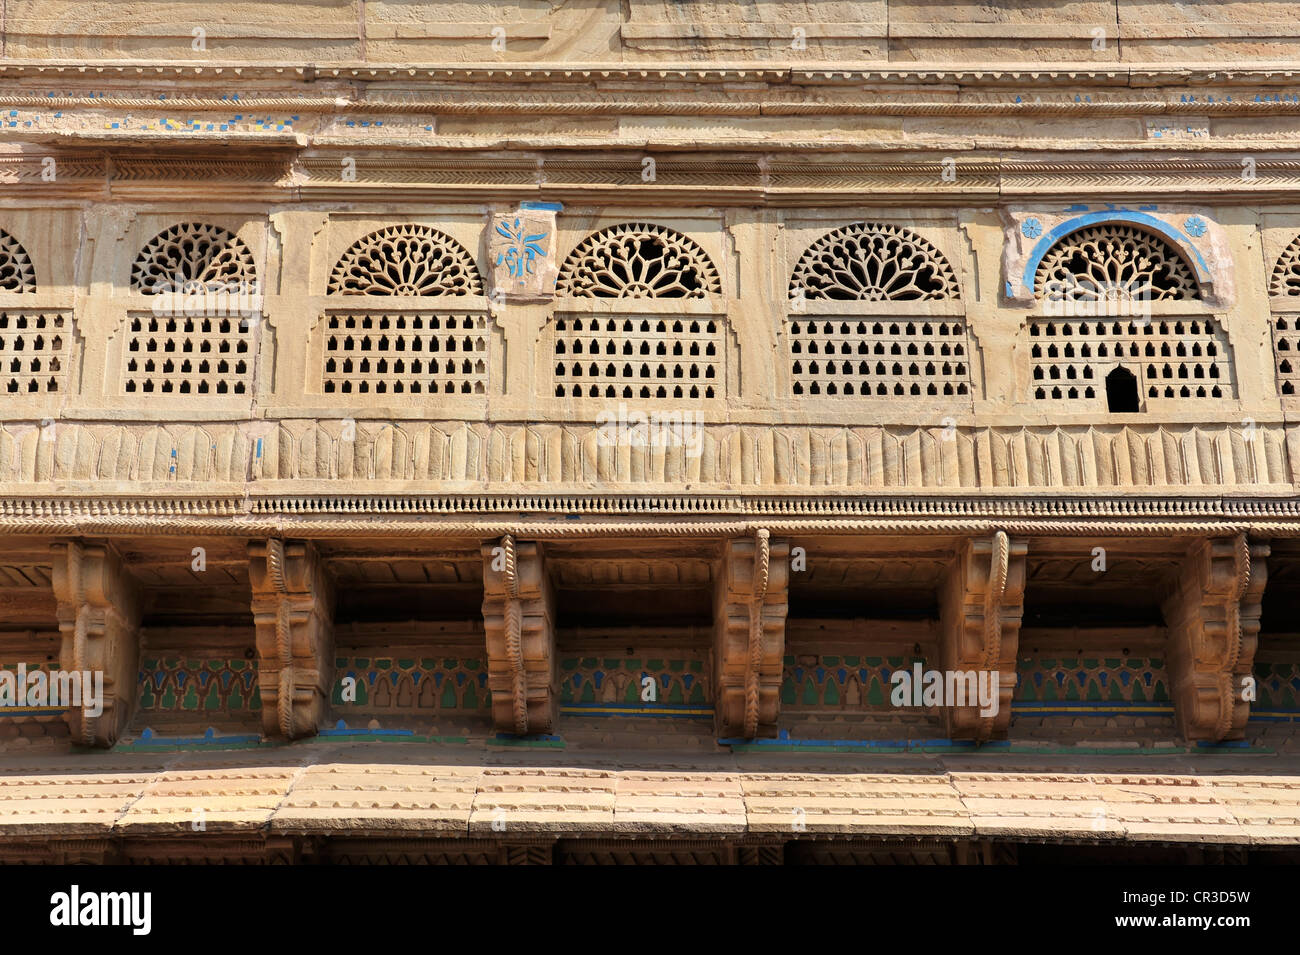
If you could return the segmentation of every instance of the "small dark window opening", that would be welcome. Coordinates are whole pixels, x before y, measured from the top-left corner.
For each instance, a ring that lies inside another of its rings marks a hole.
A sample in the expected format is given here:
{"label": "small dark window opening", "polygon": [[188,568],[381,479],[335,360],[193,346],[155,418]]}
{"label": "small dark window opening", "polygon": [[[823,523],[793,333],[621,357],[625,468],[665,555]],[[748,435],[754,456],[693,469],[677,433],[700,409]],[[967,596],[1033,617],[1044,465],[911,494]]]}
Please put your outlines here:
{"label": "small dark window opening", "polygon": [[1140,411],[1137,381],[1134,375],[1120,366],[1107,375],[1105,381],[1108,409],[1112,413],[1135,413]]}

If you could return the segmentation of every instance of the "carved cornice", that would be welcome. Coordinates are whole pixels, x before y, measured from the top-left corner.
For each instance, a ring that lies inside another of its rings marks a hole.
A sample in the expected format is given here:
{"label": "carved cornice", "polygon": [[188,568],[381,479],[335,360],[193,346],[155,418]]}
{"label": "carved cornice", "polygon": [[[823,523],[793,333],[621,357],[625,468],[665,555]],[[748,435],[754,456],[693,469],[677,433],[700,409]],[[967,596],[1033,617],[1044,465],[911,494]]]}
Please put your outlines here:
{"label": "carved cornice", "polygon": [[933,534],[992,534],[999,530],[1021,535],[1228,536],[1244,533],[1282,538],[1300,537],[1300,498],[1266,498],[1095,496],[1085,497],[894,496],[791,497],[734,495],[283,495],[247,498],[242,496],[193,498],[158,496],[117,498],[0,498],[0,535],[49,534],[113,537],[180,535],[202,533],[227,536],[336,538],[366,534],[409,537],[458,537],[480,541],[509,534],[546,539],[615,536],[709,537],[754,535],[762,527],[781,535],[884,533]]}
{"label": "carved cornice", "polygon": [[[1300,99],[1267,92],[1296,84],[1300,74],[1295,68],[1223,69],[1125,68],[883,69],[723,67],[715,68],[453,68],[397,66],[281,67],[229,64],[70,64],[10,61],[0,66],[0,79],[74,83],[87,91],[51,96],[48,89],[10,90],[0,96],[0,106],[7,109],[161,112],[172,115],[200,112],[367,114],[504,115],[612,114],[753,116],[790,115],[1031,116],[1198,115],[1233,116],[1292,115],[1300,111]],[[226,91],[239,84],[238,99]]]}
{"label": "carved cornice", "polygon": [[[22,195],[34,198],[76,193],[137,198],[190,196],[205,188],[226,190],[232,182],[244,187],[240,197],[257,201],[334,198],[343,201],[479,197],[496,201],[540,194],[566,200],[645,198],[788,206],[833,201],[860,203],[863,192],[887,193],[893,201],[916,196],[932,203],[969,202],[978,197],[1047,201],[1057,194],[1136,197],[1168,192],[1172,184],[1197,190],[1198,197],[1290,194],[1300,191],[1300,160],[1255,158],[1256,178],[1244,181],[1239,161],[1174,155],[1137,160],[1063,159],[1032,161],[977,157],[945,165],[920,155],[912,163],[879,156],[879,148],[844,143],[835,149],[851,158],[830,163],[798,159],[809,147],[805,144],[740,143],[726,156],[695,155],[677,162],[669,151],[658,161],[656,183],[648,186],[641,179],[640,152],[629,145],[633,155],[551,159],[536,146],[504,156],[454,150],[431,156],[425,143],[415,155],[413,143],[395,144],[358,162],[355,180],[340,181],[338,149],[355,155],[358,143],[315,144],[310,154],[294,155],[279,144],[262,144],[279,155],[242,158],[211,154],[197,141],[191,154],[159,157],[133,155],[128,144],[114,143],[99,153],[88,152],[85,142],[65,153],[59,148],[0,159],[0,182],[23,186]],[[58,180],[50,183],[41,177],[46,152],[58,161]]]}
{"label": "carved cornice", "polygon": [[775,67],[762,64],[722,64],[706,67],[666,63],[646,67],[593,64],[576,64],[558,68],[507,65],[455,66],[395,64],[280,65],[211,61],[201,63],[33,60],[9,59],[0,65],[0,78],[81,78],[98,82],[120,80],[136,83],[148,77],[171,83],[178,79],[202,82],[239,80],[290,83],[331,81],[459,83],[470,84],[546,84],[653,81],[688,82],[711,84],[743,82],[843,84],[956,85],[1021,88],[1027,82],[1141,87],[1178,84],[1202,86],[1211,83],[1236,86],[1266,83],[1288,84],[1300,81],[1300,68],[1288,63],[1264,63],[1248,68],[1210,64],[1189,67],[1146,64],[1096,66],[1084,63],[981,65],[918,65],[903,67],[855,67],[831,63],[809,65],[801,68]]}

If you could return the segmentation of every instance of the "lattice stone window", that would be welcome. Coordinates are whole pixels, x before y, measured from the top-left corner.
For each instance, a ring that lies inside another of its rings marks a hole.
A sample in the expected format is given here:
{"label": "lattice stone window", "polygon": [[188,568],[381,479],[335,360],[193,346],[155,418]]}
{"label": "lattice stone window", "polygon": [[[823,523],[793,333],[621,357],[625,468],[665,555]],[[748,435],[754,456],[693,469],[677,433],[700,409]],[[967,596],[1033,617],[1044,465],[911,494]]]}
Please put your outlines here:
{"label": "lattice stone window", "polygon": [[708,317],[642,316],[569,317],[557,318],[554,325],[555,396],[568,397],[708,399],[719,395],[723,341],[721,319]]}
{"label": "lattice stone window", "polygon": [[825,235],[806,250],[796,266],[790,280],[790,296],[795,298],[877,302],[882,301],[954,300],[961,298],[952,268],[940,251],[924,239],[909,230],[886,224],[859,223],[844,227]]}
{"label": "lattice stone window", "polygon": [[1287,247],[1277,261],[1270,280],[1269,295],[1275,297],[1287,297],[1300,296],[1300,236],[1297,236]]}
{"label": "lattice stone window", "polygon": [[1105,371],[1120,366],[1138,379],[1138,392],[1150,399],[1179,398],[1218,398],[1232,396],[1231,369],[1226,338],[1217,323],[1210,318],[1152,319],[1148,321],[1122,320],[1032,319],[1029,328],[1033,398],[1040,400],[1092,399],[1106,396]]}
{"label": "lattice stone window", "polygon": [[48,394],[64,391],[72,334],[70,314],[55,312],[22,312],[0,311],[0,368],[6,394]]}
{"label": "lattice stone window", "polygon": [[702,298],[720,292],[721,284],[719,273],[702,248],[690,238],[672,229],[647,223],[626,223],[609,228],[588,237],[568,256],[558,274],[556,289],[559,296],[610,298]]}
{"label": "lattice stone window", "polygon": [[788,325],[794,394],[820,396],[963,396],[969,393],[968,341],[964,323],[959,319],[935,318],[892,320],[824,317],[792,320]]}
{"label": "lattice stone window", "polygon": [[[936,247],[910,230],[889,224],[855,223],[824,234],[804,251],[789,280],[790,309],[785,330],[794,396],[892,397],[963,397],[970,393],[969,344],[964,320],[959,313],[960,289],[950,263]],[[900,313],[888,303],[936,303],[911,307],[930,311]]]}
{"label": "lattice stone window", "polygon": [[1189,300],[1202,298],[1201,291],[1192,269],[1176,249],[1160,237],[1126,224],[1108,223],[1082,229],[1068,235],[1049,250],[1040,263],[1036,275],[1036,293],[1039,298],[1055,301],[1158,300]]}
{"label": "lattice stone window", "polygon": [[325,393],[414,395],[431,394],[486,395],[488,380],[488,339],[487,317],[481,314],[438,314],[427,312],[374,315],[330,314],[326,320],[323,385]]}
{"label": "lattice stone window", "polygon": [[0,230],[0,291],[14,293],[34,293],[36,289],[34,271],[29,255],[23,246],[6,231]]}
{"label": "lattice stone window", "polygon": [[132,288],[137,292],[150,295],[174,292],[190,294],[202,290],[210,292],[232,292],[238,289],[251,289],[255,284],[256,276],[252,254],[243,241],[227,229],[209,224],[190,222],[173,226],[154,237],[139,254],[132,269]]}
{"label": "lattice stone window", "polygon": [[220,395],[242,395],[250,392],[253,378],[253,322],[236,317],[166,317],[137,315],[129,318],[129,334],[126,339],[125,388],[126,393]]}
{"label": "lattice stone window", "polygon": [[454,239],[432,228],[416,224],[404,224],[372,232],[355,242],[342,256],[332,271],[328,288],[328,294],[383,296],[402,296],[483,295],[482,281],[472,258],[464,247]]}
{"label": "lattice stone window", "polygon": [[1276,371],[1277,386],[1282,395],[1296,395],[1300,386],[1300,315],[1275,316],[1272,325],[1272,332]]}

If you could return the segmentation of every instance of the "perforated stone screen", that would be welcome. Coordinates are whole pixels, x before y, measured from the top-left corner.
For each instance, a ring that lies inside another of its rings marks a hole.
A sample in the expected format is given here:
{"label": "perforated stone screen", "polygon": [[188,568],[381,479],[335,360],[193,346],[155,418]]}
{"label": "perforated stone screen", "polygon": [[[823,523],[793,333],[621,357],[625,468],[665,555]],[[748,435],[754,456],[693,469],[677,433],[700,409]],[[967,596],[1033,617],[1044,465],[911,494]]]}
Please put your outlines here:
{"label": "perforated stone screen", "polygon": [[420,312],[382,315],[332,314],[327,316],[322,378],[323,391],[328,394],[385,394],[400,395],[445,394],[481,395],[487,392],[489,374],[488,361],[489,336],[485,314],[448,314]]}
{"label": "perforated stone screen", "polygon": [[0,311],[0,362],[5,390],[7,394],[33,394],[64,392],[72,335],[72,319],[70,314],[59,312]]}
{"label": "perforated stone screen", "polygon": [[721,396],[723,341],[721,320],[709,317],[679,317],[619,316],[615,317],[560,317],[553,324],[555,396],[567,397],[708,399]]}
{"label": "perforated stone screen", "polygon": [[1297,394],[1297,389],[1300,385],[1300,315],[1275,316],[1272,325],[1272,337],[1274,352],[1277,386],[1280,394],[1288,396]]}
{"label": "perforated stone screen", "polygon": [[1211,318],[1151,319],[1116,320],[1066,320],[1036,319],[1029,322],[1030,358],[1032,365],[1032,398],[1039,400],[1093,399],[1105,396],[1104,376],[1118,364],[1137,377],[1140,394],[1149,399],[1218,398],[1232,396],[1232,372],[1226,339],[1220,326]]}
{"label": "perforated stone screen", "polygon": [[162,317],[137,315],[129,318],[123,386],[125,393],[217,395],[242,395],[250,392],[253,378],[253,324],[250,320],[233,317]]}
{"label": "perforated stone screen", "polygon": [[835,317],[793,319],[788,323],[789,355],[794,395],[833,396],[964,396],[970,392],[967,332],[963,321],[957,319],[937,318],[896,320]]}

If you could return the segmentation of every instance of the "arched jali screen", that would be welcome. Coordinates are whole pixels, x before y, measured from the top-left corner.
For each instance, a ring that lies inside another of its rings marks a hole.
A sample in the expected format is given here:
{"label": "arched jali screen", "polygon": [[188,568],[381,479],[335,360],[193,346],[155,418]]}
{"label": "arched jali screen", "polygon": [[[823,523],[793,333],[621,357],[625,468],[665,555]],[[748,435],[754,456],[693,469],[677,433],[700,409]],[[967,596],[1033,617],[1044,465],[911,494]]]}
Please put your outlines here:
{"label": "arched jali screen", "polygon": [[[668,227],[645,223],[626,223],[607,228],[585,238],[564,261],[557,280],[557,296],[576,299],[591,298],[634,300],[616,307],[617,314],[588,315],[575,307],[562,307],[549,327],[550,347],[554,362],[554,392],[557,397],[583,397],[665,399],[708,399],[721,397],[725,327],[719,271],[702,247],[692,238]],[[660,306],[649,300],[704,300],[705,304],[688,314],[666,311],[669,301]]]}
{"label": "arched jali screen", "polygon": [[138,311],[129,315],[123,383],[126,394],[245,395],[252,389],[254,324],[242,309],[257,296],[257,275],[253,256],[247,244],[228,228],[208,223],[189,221],[170,226],[146,242],[132,266],[131,286],[134,293],[151,296],[169,296],[169,300],[148,312]]}
{"label": "arched jali screen", "polygon": [[30,257],[22,244],[6,231],[0,229],[0,292],[15,293],[34,293],[36,289],[35,273]]}
{"label": "arched jali screen", "polygon": [[969,344],[956,276],[947,258],[936,246],[913,231],[896,225],[864,222],[848,225],[821,236],[804,251],[791,273],[788,290],[790,301],[786,327],[793,394],[797,396],[896,397],[968,396],[970,392]]}
{"label": "arched jali screen", "polygon": [[[323,319],[322,389],[325,394],[458,395],[485,395],[488,387],[490,339],[482,278],[472,256],[461,242],[428,225],[410,223],[387,227],[367,234],[350,245],[332,269],[327,290],[330,296],[361,296],[384,299],[384,311],[347,307],[330,308]],[[424,303],[429,297],[445,299],[445,303]]]}
{"label": "arched jali screen", "polygon": [[681,233],[663,226],[644,223],[628,223],[607,228],[588,237],[567,257],[559,272],[556,288],[558,296],[613,298],[700,298],[720,292],[721,283],[718,271],[699,244]]}
{"label": "arched jali screen", "polygon": [[[53,394],[63,391],[72,339],[72,315],[69,309],[31,309],[19,307],[0,310],[0,380],[6,394]],[[32,260],[23,245],[7,231],[0,230],[0,293],[23,295],[36,293],[37,287]]]}
{"label": "arched jali screen", "polygon": [[352,243],[332,269],[328,287],[328,294],[384,296],[404,296],[483,295],[482,280],[472,258],[463,245],[438,230],[420,224],[404,224],[375,231]]}
{"label": "arched jali screen", "polygon": [[[1061,237],[1042,257],[1035,274],[1035,292],[1046,314],[1028,320],[1031,398],[1041,401],[1080,402],[1117,413],[1142,411],[1145,401],[1225,398],[1233,395],[1230,349],[1221,323],[1201,305],[1202,291],[1194,270],[1181,251],[1160,234],[1125,222],[1104,222],[1080,228]],[[1187,311],[1152,310],[1150,303],[1188,302]]]}
{"label": "arched jali screen", "polygon": [[1293,396],[1300,392],[1300,236],[1296,236],[1277,259],[1271,274],[1269,288],[1270,297],[1275,300],[1271,322],[1275,364],[1276,387],[1282,396]]}
{"label": "arched jali screen", "polygon": [[1193,269],[1178,250],[1162,237],[1132,225],[1116,222],[1087,226],[1062,237],[1041,259],[1035,277],[1035,294],[1040,299],[1056,301],[1088,301],[1119,299],[1130,301],[1199,300],[1203,296]]}

